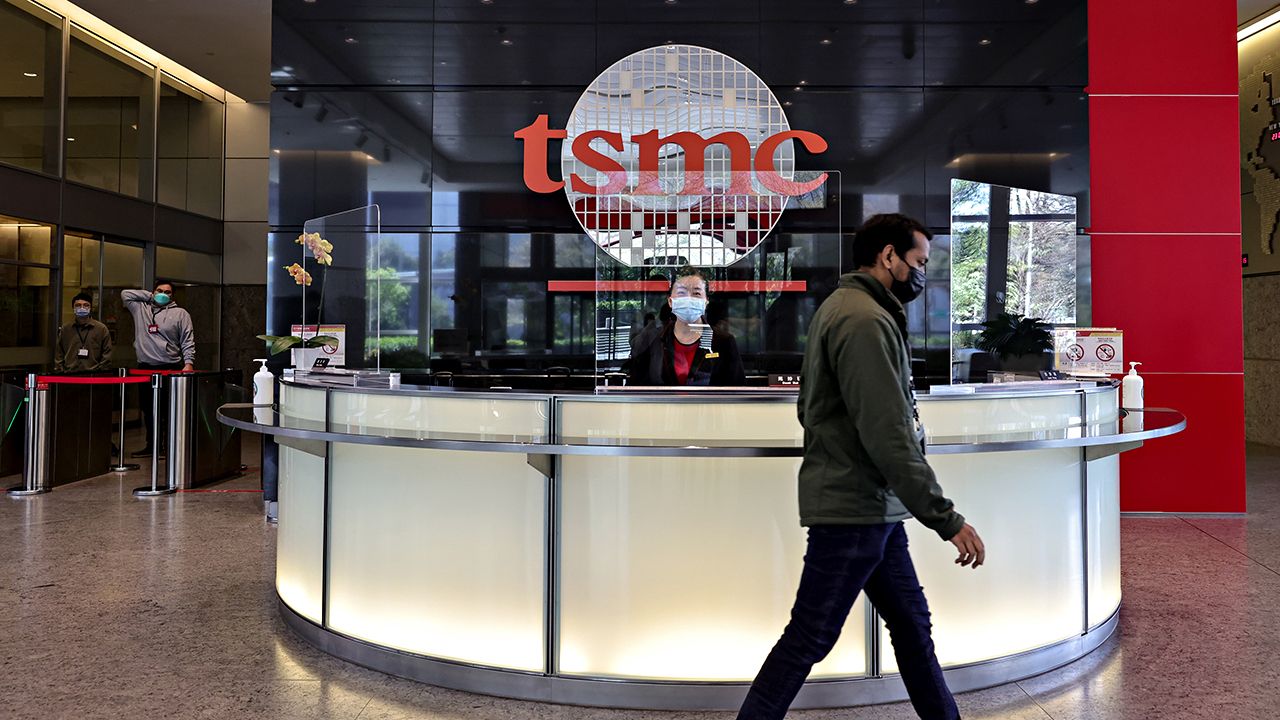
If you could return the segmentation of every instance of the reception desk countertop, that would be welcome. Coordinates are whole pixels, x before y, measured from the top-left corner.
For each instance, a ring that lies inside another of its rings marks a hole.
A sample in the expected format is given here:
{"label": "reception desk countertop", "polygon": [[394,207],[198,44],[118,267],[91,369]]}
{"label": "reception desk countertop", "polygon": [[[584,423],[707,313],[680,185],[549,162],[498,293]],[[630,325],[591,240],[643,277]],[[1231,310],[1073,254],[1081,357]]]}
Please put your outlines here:
{"label": "reception desk countertop", "polygon": [[[802,564],[806,532],[798,524],[796,474],[803,446],[793,390],[677,392],[631,389],[579,394],[349,386],[303,377],[281,383],[277,406],[225,405],[218,412],[222,423],[271,435],[280,446],[277,587],[283,617],[294,630],[328,653],[387,672],[461,690],[561,703],[656,709],[734,709],[787,620]],[[1007,683],[1060,666],[1096,649],[1117,627],[1120,606],[1119,453],[1183,429],[1187,421],[1173,410],[1121,411],[1115,384],[1014,384],[959,395],[919,397],[930,461],[944,489],[988,545],[988,564],[976,572],[954,566],[954,549],[914,521],[906,523],[913,557],[930,602],[938,657],[954,691]],[[817,666],[793,707],[835,707],[905,699],[887,632],[871,605],[859,599],[833,652]]]}

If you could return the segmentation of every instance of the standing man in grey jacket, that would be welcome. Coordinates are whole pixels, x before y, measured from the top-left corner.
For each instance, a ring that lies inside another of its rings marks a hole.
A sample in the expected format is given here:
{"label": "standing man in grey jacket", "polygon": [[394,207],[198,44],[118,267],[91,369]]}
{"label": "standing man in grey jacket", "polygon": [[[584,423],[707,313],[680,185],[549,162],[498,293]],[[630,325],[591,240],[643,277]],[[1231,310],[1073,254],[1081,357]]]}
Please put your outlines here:
{"label": "standing man in grey jacket", "polygon": [[903,521],[912,516],[958,548],[957,564],[977,568],[986,560],[982,540],[945,496],[924,456],[924,437],[914,399],[904,305],[923,293],[931,235],[921,223],[897,213],[870,217],[854,238],[853,258],[859,270],[841,277],[838,287],[814,315],[802,368],[798,412],[804,431],[804,456],[799,472],[800,523],[809,528],[804,567],[789,624],[764,662],[739,713],[740,720],[782,718],[810,672],[831,650],[859,593],[864,592],[887,625],[904,683],[917,714],[927,720],[955,720],[960,717],[935,655],[928,607],[910,556]]}
{"label": "standing man in grey jacket", "polygon": [[[134,345],[140,369],[190,372],[194,370],[195,352],[195,338],[191,315],[183,308],[179,307],[173,298],[174,288],[168,281],[157,281],[152,292],[141,290],[123,290],[121,297],[134,322],[135,334]],[[142,409],[147,436],[146,447],[133,453],[134,457],[150,456],[152,452],[150,428],[156,419],[152,417],[152,402],[150,385],[142,385]],[[167,417],[167,403],[162,396],[160,404],[161,437],[165,431],[163,426]]]}

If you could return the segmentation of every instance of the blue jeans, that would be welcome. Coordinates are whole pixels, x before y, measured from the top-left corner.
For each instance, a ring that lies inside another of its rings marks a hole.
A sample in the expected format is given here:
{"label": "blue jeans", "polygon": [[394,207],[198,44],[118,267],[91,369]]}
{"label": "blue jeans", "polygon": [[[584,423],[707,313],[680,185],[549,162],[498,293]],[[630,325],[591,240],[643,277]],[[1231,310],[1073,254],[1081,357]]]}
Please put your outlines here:
{"label": "blue jeans", "polygon": [[900,671],[916,713],[925,720],[957,720],[960,716],[937,661],[931,636],[930,614],[909,553],[907,535],[901,522],[888,524],[811,526],[803,571],[789,622],[758,673],[738,714],[739,720],[782,719],[815,664],[825,658],[835,644],[859,592],[864,592],[888,627]]}

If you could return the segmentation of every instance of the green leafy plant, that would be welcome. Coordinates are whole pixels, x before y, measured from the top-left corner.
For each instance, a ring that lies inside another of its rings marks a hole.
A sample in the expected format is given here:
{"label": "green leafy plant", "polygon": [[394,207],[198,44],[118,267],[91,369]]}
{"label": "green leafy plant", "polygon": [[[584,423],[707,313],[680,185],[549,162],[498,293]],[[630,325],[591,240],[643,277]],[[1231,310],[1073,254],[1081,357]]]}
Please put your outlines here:
{"label": "green leafy plant", "polygon": [[1037,318],[1027,318],[1021,315],[1007,312],[999,315],[995,318],[982,323],[984,330],[979,333],[976,345],[980,350],[997,355],[1003,360],[1013,357],[1018,357],[1052,351],[1054,346],[1050,325]]}
{"label": "green leafy plant", "polygon": [[[337,349],[339,342],[337,337],[325,335],[318,335],[308,338],[292,335],[281,336],[265,335],[255,336],[266,343],[268,354],[273,355],[298,346],[305,348],[327,347]],[[303,246],[312,253],[314,260],[321,266],[327,268],[332,265],[333,258],[331,254],[334,246],[318,233],[304,233],[295,238],[295,243]],[[309,287],[313,281],[311,274],[297,262],[284,268],[298,286]],[[324,306],[324,292],[327,284],[322,284],[317,319],[317,329],[320,324],[320,319]]]}

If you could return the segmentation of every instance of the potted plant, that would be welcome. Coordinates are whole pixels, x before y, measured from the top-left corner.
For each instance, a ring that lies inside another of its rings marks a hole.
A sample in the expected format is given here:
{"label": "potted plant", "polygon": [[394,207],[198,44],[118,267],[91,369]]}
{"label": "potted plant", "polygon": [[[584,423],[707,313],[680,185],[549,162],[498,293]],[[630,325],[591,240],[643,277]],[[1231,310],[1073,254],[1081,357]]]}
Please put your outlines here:
{"label": "potted plant", "polygon": [[1051,326],[1038,318],[1027,318],[1017,313],[1000,313],[996,318],[982,323],[984,330],[978,335],[977,349],[999,357],[1003,369],[1014,371],[1038,371],[1045,368],[1047,356],[1054,348]]}
{"label": "potted plant", "polygon": [[[276,336],[266,334],[255,336],[267,343],[267,351],[270,356],[295,348],[309,349],[322,347],[337,348],[339,341],[335,336],[320,335],[304,338],[296,335]],[[331,266],[333,245],[318,233],[304,233],[296,238],[295,243],[303,246],[312,253],[314,259],[320,266],[327,268]],[[283,267],[298,286],[311,287],[313,280],[312,275],[298,263]],[[319,306],[316,323],[317,329],[320,324],[320,319],[324,306],[325,283],[321,287]]]}

